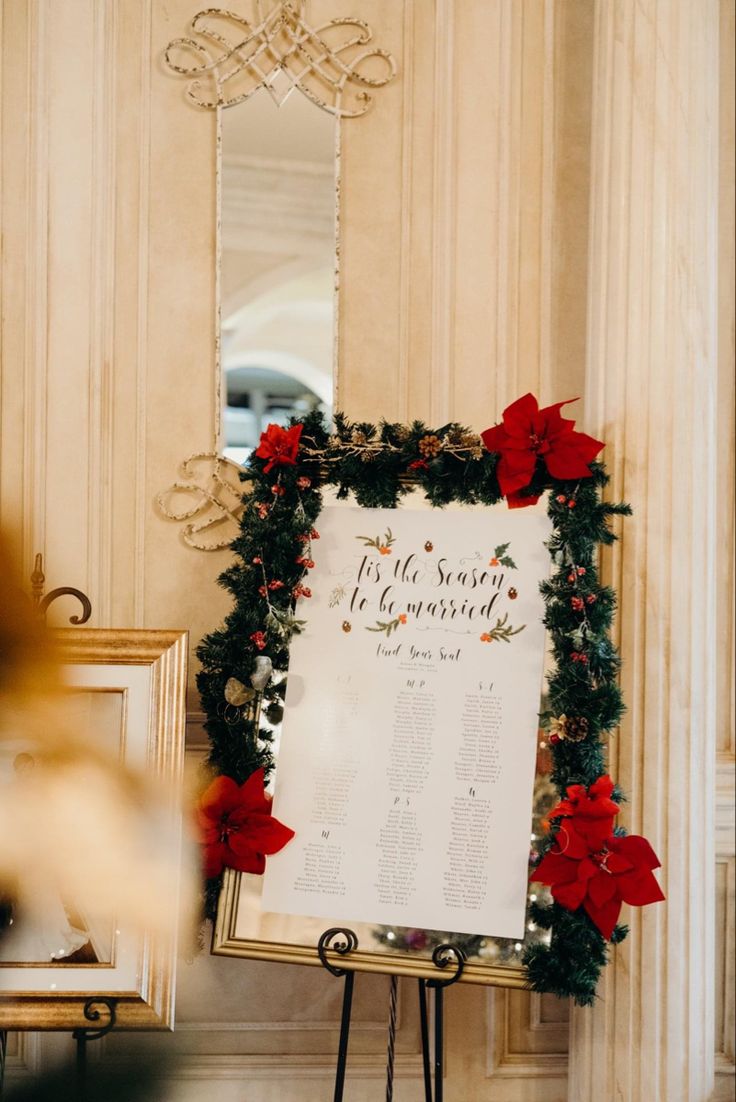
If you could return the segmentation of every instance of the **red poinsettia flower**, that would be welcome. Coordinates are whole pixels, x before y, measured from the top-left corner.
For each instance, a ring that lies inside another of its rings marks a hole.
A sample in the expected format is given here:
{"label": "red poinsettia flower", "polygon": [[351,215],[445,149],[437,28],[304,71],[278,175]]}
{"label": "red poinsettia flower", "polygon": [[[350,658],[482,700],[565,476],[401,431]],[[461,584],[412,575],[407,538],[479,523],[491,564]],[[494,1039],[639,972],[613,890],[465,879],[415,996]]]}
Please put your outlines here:
{"label": "red poinsettia flower", "polygon": [[200,839],[203,849],[204,872],[207,879],[218,876],[224,867],[230,867],[241,871],[262,874],[265,870],[265,856],[280,851],[294,835],[293,831],[271,815],[271,797],[264,791],[264,769],[256,770],[240,787],[231,777],[217,776],[200,798],[197,811]]}
{"label": "red poinsettia flower", "polygon": [[299,424],[287,429],[273,423],[268,425],[266,431],[261,434],[259,446],[254,454],[260,458],[265,458],[269,460],[264,469],[264,473],[268,473],[275,465],[295,465],[303,425]]}
{"label": "red poinsettia flower", "polygon": [[649,843],[641,836],[618,837],[613,834],[613,820],[620,807],[610,798],[613,788],[611,778],[603,775],[588,789],[581,785],[568,786],[566,797],[549,814],[549,818],[562,820],[554,844],[529,878],[550,885],[554,900],[568,910],[577,910],[581,905],[604,937],[610,940],[623,903],[640,906],[665,899],[652,871],[661,865]]}
{"label": "red poinsettia flower", "polygon": [[534,504],[540,495],[521,496],[518,492],[528,486],[534,473],[538,458],[542,459],[552,478],[571,479],[590,477],[589,465],[605,444],[583,433],[574,431],[575,421],[561,418],[560,409],[575,398],[540,409],[534,396],[529,392],[503,411],[503,424],[488,429],[480,435],[487,449],[499,454],[497,473],[500,488],[511,508]]}
{"label": "red poinsettia flower", "polygon": [[[609,775],[602,775],[587,789],[584,785],[568,785],[565,798],[548,813],[547,818],[551,820],[564,818],[574,820],[574,829],[583,839],[592,846],[602,845],[613,832],[614,818],[620,810],[619,805],[611,799],[614,783]],[[565,824],[561,824],[561,831],[565,828]]]}

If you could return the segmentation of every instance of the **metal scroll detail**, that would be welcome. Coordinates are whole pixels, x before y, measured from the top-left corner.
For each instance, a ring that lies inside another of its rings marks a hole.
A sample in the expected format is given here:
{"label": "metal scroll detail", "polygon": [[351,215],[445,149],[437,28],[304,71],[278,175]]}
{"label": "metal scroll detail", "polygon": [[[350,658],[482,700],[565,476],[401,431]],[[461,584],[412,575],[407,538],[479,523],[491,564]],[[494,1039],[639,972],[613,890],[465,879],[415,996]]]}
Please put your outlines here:
{"label": "metal scroll detail", "polygon": [[[156,504],[165,517],[178,522],[189,521],[182,530],[182,538],[186,544],[198,550],[213,551],[228,547],[237,534],[243,506],[242,499],[243,485],[240,481],[241,466],[217,453],[197,453],[187,458],[180,466],[180,472],[185,481],[177,481],[156,496]],[[214,537],[204,535],[214,529],[216,533]]]}
{"label": "metal scroll detail", "polygon": [[350,929],[346,927],[334,927],[325,931],[320,937],[317,948],[318,954],[322,964],[333,976],[340,977],[346,975],[346,970],[335,964],[330,962],[327,956],[327,952],[333,952],[345,957],[358,948],[358,939],[356,934]]}
{"label": "metal scroll detail", "polygon": [[279,107],[296,87],[322,109],[340,118],[361,117],[370,107],[374,98],[367,89],[377,89],[389,83],[397,73],[396,61],[387,51],[369,45],[374,35],[366,22],[355,18],[336,18],[312,28],[306,19],[306,0],[250,0],[252,15],[250,20],[225,9],[211,8],[198,12],[190,22],[191,36],[174,39],[165,50],[164,61],[174,73],[190,78],[185,94],[197,106],[209,109],[233,106],[244,101],[263,87]]}
{"label": "metal scroll detail", "polygon": [[92,605],[87,595],[75,587],[57,587],[44,597],[45,577],[43,570],[43,557],[41,553],[35,555],[34,568],[31,577],[32,601],[40,619],[45,620],[49,606],[58,598],[64,596],[72,596],[78,599],[82,608],[81,614],[72,614],[69,618],[69,622],[74,625],[81,625],[89,621],[92,611]]}
{"label": "metal scroll detail", "polygon": [[465,954],[459,946],[453,943],[443,943],[435,947],[432,957],[433,964],[440,970],[449,969],[448,973],[442,977],[428,980],[427,985],[433,988],[448,987],[460,980],[463,973],[466,959]]}

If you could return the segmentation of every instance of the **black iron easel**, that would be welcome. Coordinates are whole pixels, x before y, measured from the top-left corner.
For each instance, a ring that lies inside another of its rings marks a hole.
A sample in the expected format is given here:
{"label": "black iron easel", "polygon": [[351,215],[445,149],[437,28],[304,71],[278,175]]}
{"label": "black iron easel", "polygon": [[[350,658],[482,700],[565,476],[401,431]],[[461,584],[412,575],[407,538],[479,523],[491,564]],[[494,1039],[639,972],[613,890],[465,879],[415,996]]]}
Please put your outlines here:
{"label": "black iron easel", "polygon": [[87,1096],[87,1043],[101,1038],[110,1032],[116,1024],[116,999],[105,997],[93,997],[86,1001],[83,1009],[83,1013],[86,1020],[93,1023],[99,1023],[102,1017],[102,1012],[95,1007],[104,1007],[107,1012],[108,1020],[104,1025],[75,1028],[71,1034],[77,1045],[76,1058],[76,1066],[77,1086],[79,1102],[86,1102]]}
{"label": "black iron easel", "polygon": [[[446,943],[437,946],[432,955],[432,964],[439,970],[452,969],[451,974],[441,977],[418,980],[425,1102],[443,1102],[444,989],[461,979],[465,963],[465,955],[457,945]],[[317,948],[321,963],[331,975],[345,980],[333,1102],[343,1102],[355,972],[328,958],[328,953],[335,953],[344,959],[359,946],[357,936],[350,928],[334,927],[325,931],[320,937]],[[391,975],[387,1063],[386,1102],[392,1102],[398,977]],[[427,988],[434,990],[434,1040],[432,1060],[430,1054],[428,1001]],[[434,1092],[432,1081],[432,1064],[434,1068]]]}

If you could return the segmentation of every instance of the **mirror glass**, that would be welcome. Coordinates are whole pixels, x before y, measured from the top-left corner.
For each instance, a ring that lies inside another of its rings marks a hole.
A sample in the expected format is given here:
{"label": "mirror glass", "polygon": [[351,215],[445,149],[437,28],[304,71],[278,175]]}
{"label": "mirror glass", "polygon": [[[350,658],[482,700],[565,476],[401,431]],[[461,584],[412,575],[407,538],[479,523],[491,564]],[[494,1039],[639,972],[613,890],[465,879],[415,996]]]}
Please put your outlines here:
{"label": "mirror glass", "polygon": [[247,458],[268,423],[286,424],[289,417],[317,408],[331,416],[333,395],[336,275],[336,125],[334,116],[320,109],[296,88],[278,106],[265,87],[244,103],[221,112],[221,261],[220,282],[221,452],[240,463]]}

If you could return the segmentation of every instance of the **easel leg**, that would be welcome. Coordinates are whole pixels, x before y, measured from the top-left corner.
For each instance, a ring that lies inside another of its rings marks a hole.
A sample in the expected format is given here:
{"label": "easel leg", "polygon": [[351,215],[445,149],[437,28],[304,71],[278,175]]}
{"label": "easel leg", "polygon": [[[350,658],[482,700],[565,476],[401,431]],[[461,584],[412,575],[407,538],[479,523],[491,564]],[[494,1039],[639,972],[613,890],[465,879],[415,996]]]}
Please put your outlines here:
{"label": "easel leg", "polygon": [[351,1016],[352,1000],[355,973],[350,971],[345,973],[345,981],[337,1064],[334,1097],[334,1102],[342,1102],[343,1096]]}
{"label": "easel leg", "polygon": [[434,1102],[442,1102],[443,1094],[443,988],[439,985],[435,989],[434,1022],[434,1059],[435,1081],[435,1097]]}
{"label": "easel leg", "polygon": [[76,1078],[77,1092],[80,1102],[86,1102],[86,1047],[87,1039],[85,1029],[75,1030],[73,1035],[77,1045],[76,1054]]}
{"label": "easel leg", "polygon": [[426,982],[423,978],[418,980],[419,996],[420,1024],[425,1098],[425,1102],[432,1102],[432,1088],[429,1049],[429,1037]]}
{"label": "easel leg", "polygon": [[386,1102],[393,1102],[393,1088],[395,1053],[396,1018],[397,1012],[398,977],[392,974],[390,985],[389,1008],[389,1019],[387,1051],[386,1096]]}
{"label": "easel leg", "polygon": [[0,1095],[2,1092],[6,1060],[7,1040],[7,1031],[3,1030],[0,1033]]}
{"label": "easel leg", "polygon": [[340,967],[329,954],[337,954],[338,958],[345,956],[358,947],[358,939],[354,932],[347,928],[338,927],[328,929],[321,935],[317,947],[318,954],[322,964],[333,976],[345,978],[335,1085],[333,1098],[334,1102],[342,1102],[343,1096],[351,1016],[354,979],[354,972]]}
{"label": "easel leg", "polygon": [[73,1030],[72,1035],[77,1044],[76,1063],[77,1090],[79,1102],[86,1102],[87,1096],[87,1042],[100,1039],[112,1030],[116,1023],[116,1000],[111,998],[98,997],[89,999],[85,1003],[83,1011],[85,1019],[90,1022],[99,1022],[102,1016],[100,1010],[95,1008],[102,1005],[109,1016],[106,1024],[98,1028],[94,1029],[80,1027]]}

